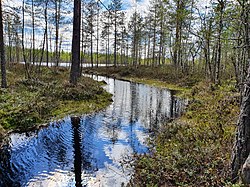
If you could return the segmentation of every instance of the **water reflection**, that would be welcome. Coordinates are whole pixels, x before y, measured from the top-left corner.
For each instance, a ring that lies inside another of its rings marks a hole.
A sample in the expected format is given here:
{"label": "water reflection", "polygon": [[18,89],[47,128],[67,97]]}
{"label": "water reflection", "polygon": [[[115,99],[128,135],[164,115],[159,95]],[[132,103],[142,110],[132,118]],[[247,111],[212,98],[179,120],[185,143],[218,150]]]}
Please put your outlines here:
{"label": "water reflection", "polygon": [[80,118],[78,117],[71,117],[71,120],[73,132],[73,139],[74,157],[74,164],[75,182],[76,182],[75,185],[77,187],[82,187],[81,173],[82,171],[81,167],[82,165],[81,145],[80,130],[79,132],[80,124]]}
{"label": "water reflection", "polygon": [[105,110],[95,114],[78,117],[66,117],[59,123],[51,123],[49,127],[36,132],[19,134],[13,134],[9,137],[9,141],[1,151],[0,156],[0,186],[87,186],[120,186],[127,183],[131,174],[131,168],[123,168],[121,162],[124,158],[134,153],[143,153],[148,152],[148,148],[145,143],[150,131],[157,129],[162,123],[179,115],[182,110],[183,102],[176,99],[170,91],[165,89],[159,89],[145,85],[128,82],[105,77],[92,76],[94,79],[107,82],[106,89],[113,94],[113,103]]}

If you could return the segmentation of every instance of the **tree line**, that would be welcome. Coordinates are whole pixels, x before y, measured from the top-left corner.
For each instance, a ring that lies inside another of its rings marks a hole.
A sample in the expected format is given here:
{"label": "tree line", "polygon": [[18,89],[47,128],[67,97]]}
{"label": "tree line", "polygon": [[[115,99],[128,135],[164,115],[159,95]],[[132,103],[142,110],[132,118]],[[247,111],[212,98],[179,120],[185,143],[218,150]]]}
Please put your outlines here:
{"label": "tree line", "polygon": [[[172,64],[178,69],[185,73],[191,73],[198,69],[204,71],[205,75],[215,83],[219,83],[223,74],[230,70],[236,78],[237,83],[242,82],[247,73],[248,46],[248,42],[249,4],[248,0],[213,0],[206,6],[200,7],[201,2],[192,0],[171,0],[167,1],[155,0],[151,0],[148,10],[144,11],[139,10],[138,6],[134,5],[132,15],[128,18],[126,10],[123,10],[123,6],[121,0],[112,0],[109,5],[105,5],[100,1],[89,0],[81,2],[81,34],[80,39],[81,63],[91,63],[92,66],[100,64],[113,65],[132,65],[136,66],[140,65],[155,66],[167,64]],[[55,66],[58,66],[61,60],[61,53],[71,50],[71,39],[65,40],[70,32],[72,25],[72,19],[70,16],[74,5],[67,0],[23,0],[22,5],[11,7],[5,2],[3,15],[4,27],[4,32],[6,51],[6,59],[9,63],[23,61],[27,66],[35,62],[54,62]]]}

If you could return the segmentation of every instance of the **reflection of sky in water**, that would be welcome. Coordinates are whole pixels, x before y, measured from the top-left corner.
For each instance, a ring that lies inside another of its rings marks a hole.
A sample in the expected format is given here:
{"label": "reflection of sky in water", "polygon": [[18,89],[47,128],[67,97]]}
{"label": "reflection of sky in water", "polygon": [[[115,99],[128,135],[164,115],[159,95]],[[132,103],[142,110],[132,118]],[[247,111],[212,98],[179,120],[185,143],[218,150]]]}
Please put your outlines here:
{"label": "reflection of sky in water", "polygon": [[[19,183],[23,186],[75,186],[75,181],[76,165],[80,163],[81,167],[80,176],[82,179],[82,184],[88,184],[88,186],[118,186],[128,181],[131,173],[130,169],[126,168],[122,168],[120,163],[125,157],[135,153],[144,153],[149,151],[145,143],[148,136],[148,131],[158,127],[163,121],[175,117],[178,112],[180,102],[176,101],[169,91],[164,89],[159,89],[141,84],[132,83],[103,77],[93,77],[94,79],[103,80],[108,83],[105,87],[109,92],[113,94],[113,103],[106,109],[96,114],[83,116],[81,119],[79,126],[74,126],[69,117],[67,117],[59,123],[52,123],[49,127],[33,133],[13,134],[10,137],[9,148],[1,152],[0,179],[0,184],[15,185],[12,181]],[[81,159],[77,158],[77,152]]]}

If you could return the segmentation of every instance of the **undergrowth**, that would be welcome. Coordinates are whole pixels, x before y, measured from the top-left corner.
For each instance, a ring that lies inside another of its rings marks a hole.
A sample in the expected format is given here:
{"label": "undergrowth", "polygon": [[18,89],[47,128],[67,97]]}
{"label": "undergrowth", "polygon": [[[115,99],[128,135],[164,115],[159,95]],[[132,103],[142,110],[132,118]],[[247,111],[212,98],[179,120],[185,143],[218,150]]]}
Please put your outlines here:
{"label": "undergrowth", "polygon": [[19,131],[26,131],[31,129],[42,123],[46,122],[52,118],[62,117],[68,114],[81,114],[102,109],[109,104],[111,95],[104,90],[99,83],[96,82],[89,78],[81,77],[77,86],[72,85],[68,83],[69,72],[70,71],[64,68],[59,68],[55,73],[55,69],[42,68],[41,75],[34,75],[32,79],[24,79],[24,68],[20,65],[16,65],[7,72],[9,85],[7,89],[0,89],[0,136],[10,130]]}
{"label": "undergrowth", "polygon": [[121,67],[113,68],[113,67],[94,69],[85,69],[88,74],[92,72],[115,77],[128,79],[156,86],[179,90],[178,95],[180,97],[188,98],[189,103],[184,114],[179,118],[161,127],[156,134],[154,139],[150,140],[151,148],[152,146],[151,154],[141,155],[135,155],[129,163],[134,169],[134,174],[128,186],[148,186],[146,187],[171,186],[232,186],[238,187],[242,184],[230,184],[230,163],[231,151],[233,144],[236,124],[238,116],[240,100],[240,95],[235,87],[235,83],[229,79],[231,75],[223,74],[222,80],[228,80],[222,82],[220,86],[211,83],[205,80],[201,70],[188,75],[176,70],[171,64],[164,67]]}
{"label": "undergrowth", "polygon": [[177,69],[172,65],[167,65],[163,66],[156,67],[146,66],[140,66],[136,67],[132,66],[107,67],[89,68],[85,68],[84,71],[88,73],[101,74],[101,75],[110,76],[118,78],[126,78],[130,79],[131,78],[138,82],[145,81],[149,81],[147,82],[142,82],[144,83],[148,83],[150,84],[152,80],[155,80],[162,81],[162,84],[165,85],[168,83],[175,87],[175,88],[186,87],[190,87],[201,80],[202,74],[202,72],[198,71],[195,72],[191,74],[187,74],[178,69]]}
{"label": "undergrowth", "polygon": [[235,129],[239,108],[239,95],[230,82],[223,83],[222,86],[216,86],[207,82],[201,82],[185,93],[189,100],[189,104],[184,115],[178,119],[166,125],[160,129],[152,143],[155,147],[151,155],[136,156],[135,162],[132,163],[135,168],[135,173],[131,181],[132,186],[233,186],[230,182],[230,161],[231,149],[233,144]]}

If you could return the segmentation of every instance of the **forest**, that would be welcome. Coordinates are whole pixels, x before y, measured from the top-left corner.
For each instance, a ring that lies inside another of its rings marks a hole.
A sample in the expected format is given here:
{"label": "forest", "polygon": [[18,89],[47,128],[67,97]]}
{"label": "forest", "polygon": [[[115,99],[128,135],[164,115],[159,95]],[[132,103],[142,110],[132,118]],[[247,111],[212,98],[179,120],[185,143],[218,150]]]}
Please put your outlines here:
{"label": "forest", "polygon": [[[250,25],[250,0],[244,0],[125,0],[7,0],[0,2],[0,40],[1,74],[0,105],[0,186],[93,186],[248,186],[250,182]],[[39,147],[44,150],[43,157],[39,156]],[[47,144],[58,146],[52,151]],[[43,166],[44,159],[48,167]],[[27,155],[19,154],[27,151]]]}

